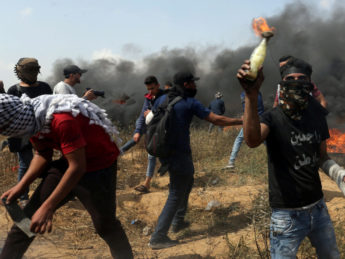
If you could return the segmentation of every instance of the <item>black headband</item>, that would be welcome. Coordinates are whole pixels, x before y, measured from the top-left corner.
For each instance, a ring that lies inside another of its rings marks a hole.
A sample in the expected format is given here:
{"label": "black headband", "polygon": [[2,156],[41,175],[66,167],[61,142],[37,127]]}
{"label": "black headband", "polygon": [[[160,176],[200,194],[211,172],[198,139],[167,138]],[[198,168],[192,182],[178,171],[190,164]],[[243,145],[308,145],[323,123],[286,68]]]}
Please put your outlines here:
{"label": "black headband", "polygon": [[293,67],[295,66],[285,67],[283,66],[281,70],[281,78],[284,78],[286,75],[296,73],[300,73],[304,74],[310,78],[311,75],[310,72],[305,69],[301,67]]}
{"label": "black headband", "polygon": [[[296,89],[305,89],[309,91],[310,92],[312,91],[314,87],[313,83],[309,82],[310,81],[300,80],[292,80],[288,81],[281,81],[280,84],[281,88]],[[296,71],[295,73],[297,73]]]}

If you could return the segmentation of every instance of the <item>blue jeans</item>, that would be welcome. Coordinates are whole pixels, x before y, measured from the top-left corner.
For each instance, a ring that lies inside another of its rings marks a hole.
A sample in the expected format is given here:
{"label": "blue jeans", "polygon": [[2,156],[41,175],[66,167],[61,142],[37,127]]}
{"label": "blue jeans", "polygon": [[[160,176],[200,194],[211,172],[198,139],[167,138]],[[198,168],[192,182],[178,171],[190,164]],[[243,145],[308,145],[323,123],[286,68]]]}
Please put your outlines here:
{"label": "blue jeans", "polygon": [[[148,163],[146,175],[147,177],[151,177],[152,178],[153,176],[156,164],[156,157],[152,156],[153,155],[148,154]],[[132,139],[128,141],[120,148],[120,152],[123,153],[127,151],[138,143]]]}
{"label": "blue jeans", "polygon": [[148,155],[148,164],[147,169],[146,176],[151,178],[153,177],[156,164],[156,157],[149,154]]}
{"label": "blue jeans", "polygon": [[271,218],[270,233],[271,259],[295,259],[299,247],[303,239],[306,237],[310,238],[311,243],[316,250],[319,259],[330,259],[341,258],[337,247],[335,235],[332,223],[324,200],[322,199],[315,205],[312,208],[304,210],[295,210],[273,209]]}
{"label": "blue jeans", "polygon": [[191,154],[178,154],[180,155],[175,155],[169,158],[169,173],[170,177],[169,192],[168,198],[164,207],[158,219],[158,222],[155,231],[151,237],[151,242],[155,242],[167,236],[167,234],[171,224],[176,225],[184,221],[184,218],[187,210],[188,204],[189,195],[192,189],[194,181],[194,168]]}
{"label": "blue jeans", "polygon": [[[17,153],[19,162],[18,177],[18,182],[22,179],[26,172],[29,167],[30,164],[33,157],[33,153],[31,148],[27,148]],[[21,200],[28,200],[29,197],[28,196],[29,189],[26,189],[26,190],[20,197]]]}
{"label": "blue jeans", "polygon": [[132,139],[128,141],[120,148],[120,152],[123,153],[127,151],[131,148],[137,144],[137,142],[136,142]]}
{"label": "blue jeans", "polygon": [[[208,131],[208,133],[211,133],[213,129],[216,125],[215,125],[212,123],[210,123]],[[218,132],[222,132],[224,127],[222,126],[217,126],[218,128]]]}
{"label": "blue jeans", "polygon": [[232,164],[234,163],[236,158],[239,151],[244,138],[243,135],[243,128],[242,128],[236,138],[234,142],[231,154],[229,160],[229,164],[232,163]]}

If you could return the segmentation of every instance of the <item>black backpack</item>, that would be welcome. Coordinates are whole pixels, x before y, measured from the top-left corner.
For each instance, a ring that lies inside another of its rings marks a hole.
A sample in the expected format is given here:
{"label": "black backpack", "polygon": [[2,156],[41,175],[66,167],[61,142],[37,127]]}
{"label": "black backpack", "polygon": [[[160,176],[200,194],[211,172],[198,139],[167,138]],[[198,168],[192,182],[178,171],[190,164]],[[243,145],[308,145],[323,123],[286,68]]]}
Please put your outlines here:
{"label": "black backpack", "polygon": [[172,151],[170,143],[171,143],[171,139],[168,137],[171,133],[171,126],[173,111],[173,106],[183,98],[180,96],[175,97],[170,103],[167,95],[166,98],[162,104],[158,107],[156,111],[154,111],[154,115],[147,127],[145,140],[145,144],[147,152],[151,155],[156,157],[165,158],[171,155]]}

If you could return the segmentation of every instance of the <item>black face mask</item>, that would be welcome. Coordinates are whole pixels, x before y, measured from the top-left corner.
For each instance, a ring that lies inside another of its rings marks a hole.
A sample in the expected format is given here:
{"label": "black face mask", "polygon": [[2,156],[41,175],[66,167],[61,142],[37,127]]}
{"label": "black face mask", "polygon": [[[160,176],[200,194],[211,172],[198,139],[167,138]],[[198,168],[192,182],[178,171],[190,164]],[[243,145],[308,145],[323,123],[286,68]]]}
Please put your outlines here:
{"label": "black face mask", "polygon": [[189,89],[185,88],[184,91],[185,91],[185,95],[188,97],[194,97],[197,93],[197,89]]}

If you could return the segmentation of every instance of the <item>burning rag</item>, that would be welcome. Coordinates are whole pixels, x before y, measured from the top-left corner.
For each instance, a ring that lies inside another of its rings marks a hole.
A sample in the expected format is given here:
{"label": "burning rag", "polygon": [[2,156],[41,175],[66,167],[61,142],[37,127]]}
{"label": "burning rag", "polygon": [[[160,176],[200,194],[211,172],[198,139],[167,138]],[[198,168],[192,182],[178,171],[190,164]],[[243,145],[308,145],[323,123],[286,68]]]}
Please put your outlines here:
{"label": "burning rag", "polygon": [[108,118],[105,111],[94,104],[86,100],[73,95],[44,95],[31,99],[24,94],[19,98],[15,96],[4,94],[0,94],[0,134],[12,137],[23,137],[32,136],[38,133],[50,133],[50,124],[53,118],[53,113],[62,113],[69,112],[75,117],[80,114],[90,119],[90,124],[95,124],[101,126],[109,134],[110,138],[117,137],[118,131]]}

